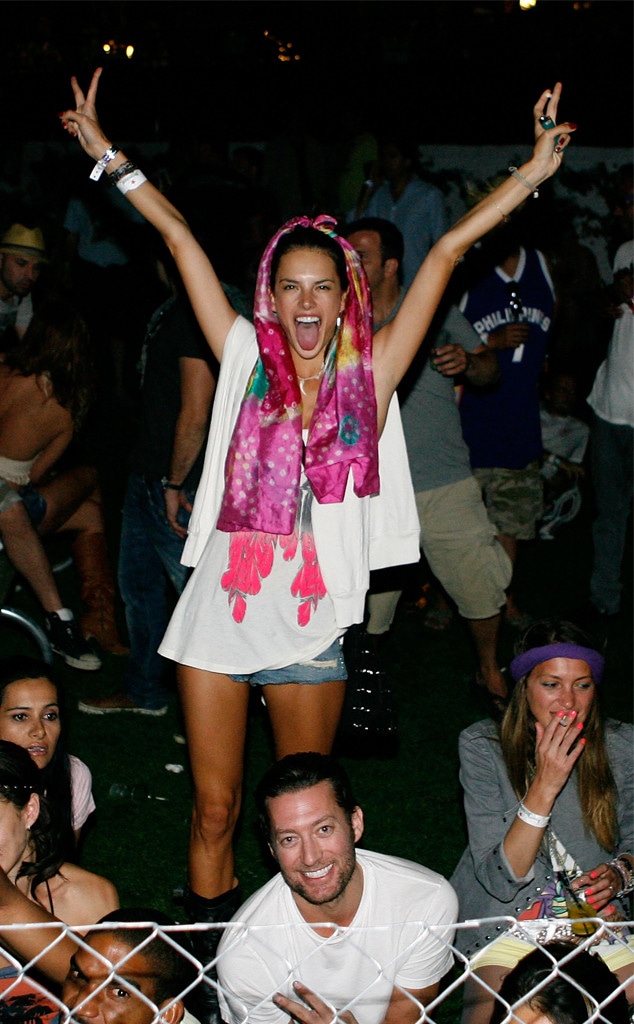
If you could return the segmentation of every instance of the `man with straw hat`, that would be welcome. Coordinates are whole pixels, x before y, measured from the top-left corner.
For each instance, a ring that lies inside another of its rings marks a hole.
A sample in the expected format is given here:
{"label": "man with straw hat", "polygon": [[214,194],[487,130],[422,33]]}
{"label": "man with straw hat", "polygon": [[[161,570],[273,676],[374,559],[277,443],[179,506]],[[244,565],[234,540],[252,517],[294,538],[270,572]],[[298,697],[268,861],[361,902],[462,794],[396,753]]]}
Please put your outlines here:
{"label": "man with straw hat", "polygon": [[16,339],[21,339],[33,315],[32,289],[39,277],[43,264],[47,262],[43,232],[38,228],[30,228],[15,222],[4,234],[0,242],[0,348],[4,350],[13,346]]}

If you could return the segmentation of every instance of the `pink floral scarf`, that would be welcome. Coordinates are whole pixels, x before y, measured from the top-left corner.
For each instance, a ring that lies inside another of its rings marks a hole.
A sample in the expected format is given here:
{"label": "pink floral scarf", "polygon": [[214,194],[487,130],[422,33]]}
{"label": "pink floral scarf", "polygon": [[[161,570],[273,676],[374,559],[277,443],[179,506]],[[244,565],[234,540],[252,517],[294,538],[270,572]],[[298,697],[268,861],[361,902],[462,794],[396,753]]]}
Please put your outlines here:
{"label": "pink floral scarf", "polygon": [[316,499],[321,503],[342,502],[351,469],[356,493],[359,498],[379,491],[377,419],[371,355],[372,337],[371,299],[366,279],[354,248],[335,232],[336,221],[324,214],[313,220],[303,216],[287,222],[270,241],[259,266],[254,312],[259,357],[247,387],[228,451],[225,467],[225,491],[217,525],[218,529],[229,532],[251,530],[284,535],[293,533],[299,497],[299,485],[303,454],[301,393],[286,337],[273,312],[269,283],[272,258],[280,238],[297,226],[314,227],[335,238],[344,252],[349,286],[345,309],[335,340],[328,353],[305,448],[304,469]]}

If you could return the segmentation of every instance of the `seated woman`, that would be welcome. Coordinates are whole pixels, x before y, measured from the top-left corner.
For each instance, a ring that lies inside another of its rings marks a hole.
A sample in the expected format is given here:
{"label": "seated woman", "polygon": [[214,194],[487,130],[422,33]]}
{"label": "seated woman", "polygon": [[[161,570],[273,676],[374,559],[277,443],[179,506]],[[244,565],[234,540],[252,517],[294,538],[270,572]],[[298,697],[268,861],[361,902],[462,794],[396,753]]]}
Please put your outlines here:
{"label": "seated woman", "polygon": [[627,1001],[623,992],[617,993],[618,980],[601,959],[569,942],[554,941],[526,955],[504,979],[490,1024],[505,1024],[513,1020],[534,1024],[584,1024],[600,1006],[601,1020],[615,1024],[629,1024],[630,1020]]}
{"label": "seated woman", "polygon": [[[3,890],[16,890],[19,904],[26,904],[25,914],[16,915],[12,920],[16,923],[41,920],[42,916],[37,913],[31,917],[28,908],[30,902],[66,924],[88,926],[119,907],[116,889],[108,880],[65,861],[46,799],[42,795],[42,777],[26,750],[10,742],[0,740],[0,902]],[[51,1000],[36,989],[26,978],[21,979],[15,965],[15,959],[29,960],[31,950],[17,949],[10,929],[0,932],[4,955],[0,951],[0,998],[4,1007],[10,1007],[14,1001],[43,999],[38,1005],[52,1014],[54,1010]],[[41,932],[38,941],[34,931],[26,941],[38,942],[34,948],[41,952]],[[37,1018],[45,1022],[50,1018],[40,1013]]]}
{"label": "seated woman", "polygon": [[[573,918],[623,919],[627,909],[622,898],[634,890],[634,726],[602,717],[599,696],[605,661],[590,637],[573,623],[545,620],[534,624],[523,637],[509,669],[516,685],[500,726],[488,719],[470,726],[460,734],[460,777],[463,788],[469,843],[451,879],[460,901],[460,920],[513,916],[518,926],[485,921],[477,928],[459,930],[456,945],[470,961],[473,974],[465,985],[463,1019],[464,1024],[489,1024],[494,997],[477,979],[498,991],[505,975],[537,942],[592,934],[597,925],[577,923]],[[599,935],[592,946],[622,982],[634,974],[634,942],[628,931],[613,924]],[[628,998],[634,1002],[634,987],[630,980]]]}
{"label": "seated woman", "polygon": [[[124,653],[115,625],[114,608],[115,587],[107,556],[103,511],[96,470],[90,466],[76,466],[60,473],[54,467],[68,447],[90,404],[91,384],[87,329],[74,308],[59,300],[50,300],[36,312],[20,344],[6,355],[0,366],[0,535],[9,560],[31,586],[45,613],[45,627],[53,648],[70,666],[84,670],[96,670],[102,662],[86,640],[93,636],[105,651]],[[81,596],[88,610],[78,629],[71,611],[64,607],[40,537],[62,531],[74,531],[73,558],[81,583]]]}
{"label": "seated woman", "polygon": [[22,654],[0,660],[0,740],[10,741],[24,748],[40,771],[43,790],[59,824],[66,856],[74,860],[82,828],[95,808],[92,790],[92,776],[86,764],[66,750],[65,706],[63,690],[46,663]]}

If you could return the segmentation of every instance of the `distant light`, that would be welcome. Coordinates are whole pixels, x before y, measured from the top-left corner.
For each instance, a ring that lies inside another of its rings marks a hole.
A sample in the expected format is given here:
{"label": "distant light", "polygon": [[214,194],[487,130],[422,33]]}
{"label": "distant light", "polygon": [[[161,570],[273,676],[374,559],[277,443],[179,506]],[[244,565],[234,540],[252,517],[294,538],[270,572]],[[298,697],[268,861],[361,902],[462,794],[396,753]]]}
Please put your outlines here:
{"label": "distant light", "polygon": [[127,45],[125,51],[127,59],[131,59],[134,53],[134,46],[130,45]]}
{"label": "distant light", "polygon": [[105,43],[107,44],[103,44],[103,51],[108,54],[111,53],[111,44],[109,43]]}
{"label": "distant light", "polygon": [[527,10],[536,6],[537,0],[519,0],[519,5],[521,10]]}

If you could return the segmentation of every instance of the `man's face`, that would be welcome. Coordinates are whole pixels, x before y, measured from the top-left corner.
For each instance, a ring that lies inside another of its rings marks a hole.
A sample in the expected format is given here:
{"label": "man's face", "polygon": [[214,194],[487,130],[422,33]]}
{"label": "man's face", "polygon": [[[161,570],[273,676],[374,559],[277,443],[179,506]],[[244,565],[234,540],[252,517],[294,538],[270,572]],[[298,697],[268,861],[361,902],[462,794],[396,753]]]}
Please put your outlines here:
{"label": "man's face", "polygon": [[403,154],[395,144],[391,143],[386,143],[381,150],[380,163],[383,173],[388,182],[392,183],[397,181],[405,175],[409,174],[411,167],[411,161],[406,157]]}
{"label": "man's face", "polygon": [[278,863],[284,879],[297,898],[301,910],[303,901],[315,908],[330,905],[335,909],[345,905],[350,896],[346,891],[353,881],[360,878],[361,873],[355,858],[355,844],[363,834],[363,816],[360,808],[355,808],[350,819],[336,801],[331,784],[325,781],[298,792],[287,793],[267,800],[271,829],[271,850]]}
{"label": "man's face", "polygon": [[[80,948],[72,958],[69,973],[63,985],[62,1000],[70,1011],[77,1007],[77,1012],[64,1019],[66,1024],[112,1024],[151,1024],[155,1017],[155,1011],[138,996],[139,991],[155,1004],[156,1000],[156,967],[141,953],[135,953],[130,957],[130,946],[117,937],[116,932],[103,931],[94,933],[90,940],[90,947],[103,957],[115,968],[121,964],[117,972],[117,978],[107,982],[110,972],[107,965],[89,951]],[[172,1007],[165,1015],[165,1020],[175,1022],[182,1018]]]}
{"label": "man's face", "polygon": [[373,230],[360,230],[351,234],[347,239],[357,252],[359,256],[368,280],[371,292],[384,282],[385,276],[385,269],[381,251],[380,237],[379,233]]}
{"label": "man's face", "polygon": [[14,296],[22,298],[29,294],[39,277],[44,264],[41,258],[18,253],[0,253],[0,293],[4,291],[4,297]]}

